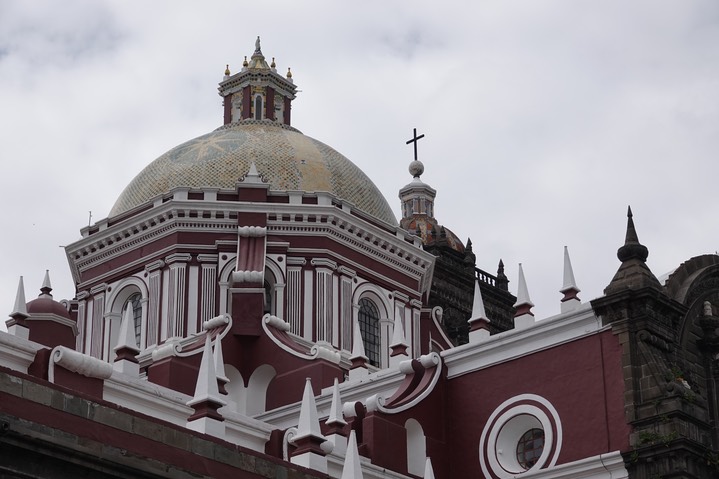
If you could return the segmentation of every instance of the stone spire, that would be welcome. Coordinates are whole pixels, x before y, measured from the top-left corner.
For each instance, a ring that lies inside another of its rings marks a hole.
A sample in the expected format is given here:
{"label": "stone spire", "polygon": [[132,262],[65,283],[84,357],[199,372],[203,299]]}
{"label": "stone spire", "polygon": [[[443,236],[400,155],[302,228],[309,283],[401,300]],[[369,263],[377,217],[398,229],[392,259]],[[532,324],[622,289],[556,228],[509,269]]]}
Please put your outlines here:
{"label": "stone spire", "polygon": [[210,335],[206,333],[205,343],[193,399],[186,404],[195,410],[188,420],[187,428],[219,437],[224,437],[224,417],[216,410],[227,404],[220,396],[218,388]]}
{"label": "stone spire", "polygon": [[581,302],[577,295],[581,290],[577,287],[567,246],[564,246],[564,264],[563,285],[560,291],[564,296],[561,301],[561,312],[564,313],[577,309]]}
{"label": "stone spire", "polygon": [[519,265],[518,284],[518,289],[517,300],[513,307],[516,309],[514,320],[515,328],[520,328],[529,326],[534,324],[534,316],[530,309],[535,305],[531,301],[528,290],[521,262]]}
{"label": "stone spire", "polygon": [[332,392],[332,400],[329,415],[325,423],[327,430],[326,436],[328,440],[334,444],[333,453],[341,455],[345,453],[347,445],[346,433],[345,430],[347,423],[343,418],[342,406],[343,406],[340,396],[338,379],[335,377]]}
{"label": "stone spire", "polygon": [[391,366],[399,365],[400,362],[407,359],[408,357],[407,351],[408,347],[402,319],[400,315],[396,313],[394,323],[392,341],[390,345],[390,360]]}
{"label": "stone spire", "polygon": [[297,434],[293,437],[293,442],[296,448],[293,453],[290,461],[294,464],[299,465],[325,473],[327,472],[327,465],[326,454],[321,445],[327,440],[321,432],[314,395],[312,388],[311,379],[307,377],[306,381],[300,410],[299,421],[297,428]]}
{"label": "stone spire", "polygon": [[431,460],[428,456],[426,459],[425,471],[424,474],[423,479],[435,479],[434,471],[433,470]]}
{"label": "stone spire", "polygon": [[509,281],[504,271],[505,267],[503,262],[500,258],[498,265],[496,284],[497,287],[505,291],[508,291],[508,287]]}
{"label": "stone spire", "polygon": [[639,242],[633,219],[633,215],[630,207],[628,207],[627,218],[627,228],[624,245],[619,248],[617,252],[617,256],[621,263],[620,267],[611,282],[604,290],[605,296],[626,289],[639,289],[647,287],[657,289],[661,289],[661,285],[657,279],[646,264],[646,260],[648,257],[648,248]]}
{"label": "stone spire", "polygon": [[134,324],[134,314],[131,302],[128,302],[122,317],[119,334],[118,343],[114,348],[116,356],[113,366],[113,370],[126,374],[134,376],[139,376],[139,366],[137,356],[140,351],[136,340]]}
{"label": "stone spire", "polygon": [[351,362],[349,373],[350,380],[352,380],[367,376],[368,372],[367,367],[368,359],[366,355],[359,325],[359,321],[357,318],[353,323],[353,344],[351,356],[348,358]]}
{"label": "stone spire", "polygon": [[478,279],[475,279],[474,294],[471,318],[467,321],[470,325],[469,339],[470,343],[480,342],[490,336],[489,327],[490,321],[486,316],[484,304]]}
{"label": "stone spire", "polygon": [[356,432],[353,430],[350,434],[341,477],[340,479],[363,479],[363,476],[358,449],[356,436]]}
{"label": "stone spire", "polygon": [[49,270],[46,270],[42,285],[40,289],[41,293],[38,297],[43,297],[52,298],[52,294],[51,293],[52,289],[49,274]]}
{"label": "stone spire", "polygon": [[8,328],[8,333],[27,339],[29,338],[29,329],[26,321],[29,316],[27,309],[25,297],[23,276],[20,276],[13,310],[9,315],[11,319],[7,320],[6,324]]}

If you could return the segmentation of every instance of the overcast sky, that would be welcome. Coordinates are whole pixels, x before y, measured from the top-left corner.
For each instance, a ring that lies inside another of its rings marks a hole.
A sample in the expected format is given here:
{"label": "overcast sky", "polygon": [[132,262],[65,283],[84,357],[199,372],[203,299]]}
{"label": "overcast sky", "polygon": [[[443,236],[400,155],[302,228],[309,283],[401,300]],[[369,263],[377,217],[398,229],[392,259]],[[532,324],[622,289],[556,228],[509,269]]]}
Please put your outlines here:
{"label": "overcast sky", "polygon": [[516,293],[518,263],[522,263],[538,319],[559,313],[563,246],[568,245],[582,301],[600,296],[619,266],[615,251],[623,243],[627,204],[632,205],[640,241],[650,249],[648,264],[657,276],[674,269],[685,259],[719,249],[718,199],[719,105],[719,3],[714,0],[638,1],[364,1],[248,2],[226,1],[1,1],[0,8],[0,157],[2,165],[0,307],[12,311],[18,277],[24,275],[28,301],[38,294],[45,268],[50,270],[56,299],[71,298],[75,293],[63,247],[77,240],[82,227],[107,216],[121,190],[146,165],[172,147],[222,125],[222,107],[216,88],[227,62],[234,74],[260,34],[265,57],[275,57],[280,73],[290,67],[300,92],[293,104],[293,126],[345,154],[373,179],[399,216],[398,190],[412,179],[407,171],[413,150],[404,144],[415,127],[427,136],[419,144],[420,159],[426,165],[422,180],[437,189],[436,218],[464,240],[471,236],[479,267],[494,273],[500,257],[504,260],[512,291]]}

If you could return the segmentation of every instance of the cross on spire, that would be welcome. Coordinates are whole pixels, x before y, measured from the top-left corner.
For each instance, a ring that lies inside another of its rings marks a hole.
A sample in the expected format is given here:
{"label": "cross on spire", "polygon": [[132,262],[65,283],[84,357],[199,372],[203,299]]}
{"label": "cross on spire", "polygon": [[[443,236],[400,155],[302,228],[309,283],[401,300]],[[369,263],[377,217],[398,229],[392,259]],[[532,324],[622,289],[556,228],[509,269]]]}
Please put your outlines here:
{"label": "cross on spire", "polygon": [[418,140],[424,138],[424,134],[417,136],[417,130],[415,127],[413,130],[413,138],[409,140],[406,141],[406,144],[414,143],[414,160],[416,161],[418,160],[417,145]]}

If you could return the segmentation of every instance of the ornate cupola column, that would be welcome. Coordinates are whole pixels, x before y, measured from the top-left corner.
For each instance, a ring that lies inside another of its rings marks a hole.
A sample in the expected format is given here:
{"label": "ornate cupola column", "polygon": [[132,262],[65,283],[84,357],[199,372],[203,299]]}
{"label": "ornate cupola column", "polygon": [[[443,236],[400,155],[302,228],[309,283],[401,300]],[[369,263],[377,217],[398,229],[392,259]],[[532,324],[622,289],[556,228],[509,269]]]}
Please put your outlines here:
{"label": "ornate cupola column", "polygon": [[218,89],[220,95],[223,99],[224,117],[224,124],[245,120],[267,120],[290,125],[290,118],[291,102],[295,97],[296,89],[289,68],[286,78],[278,74],[274,58],[269,66],[261,49],[260,38],[257,37],[254,51],[249,61],[245,58],[241,71],[233,75],[228,66]]}

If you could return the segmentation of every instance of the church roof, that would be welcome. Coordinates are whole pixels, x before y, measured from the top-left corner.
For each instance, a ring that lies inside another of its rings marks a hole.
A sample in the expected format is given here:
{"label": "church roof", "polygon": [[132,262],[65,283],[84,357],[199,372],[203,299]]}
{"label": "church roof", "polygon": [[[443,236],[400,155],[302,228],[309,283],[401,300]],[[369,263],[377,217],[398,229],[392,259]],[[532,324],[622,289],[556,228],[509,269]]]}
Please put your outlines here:
{"label": "church roof", "polygon": [[235,188],[237,181],[246,174],[253,162],[262,178],[276,190],[327,191],[351,203],[359,209],[393,225],[398,224],[391,208],[379,190],[363,171],[336,150],[321,142],[303,134],[293,127],[268,120],[242,120],[222,126],[214,131],[186,142],[170,150],[151,163],[133,179],[118,198],[109,215],[114,217],[176,187],[200,188],[204,187]]}

